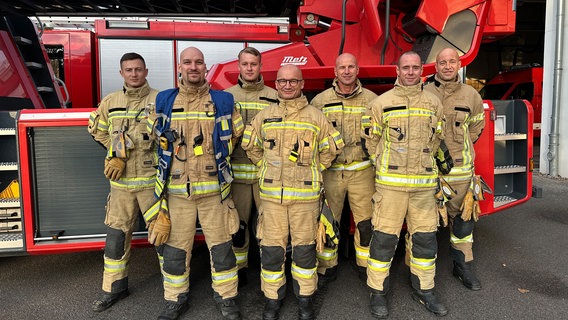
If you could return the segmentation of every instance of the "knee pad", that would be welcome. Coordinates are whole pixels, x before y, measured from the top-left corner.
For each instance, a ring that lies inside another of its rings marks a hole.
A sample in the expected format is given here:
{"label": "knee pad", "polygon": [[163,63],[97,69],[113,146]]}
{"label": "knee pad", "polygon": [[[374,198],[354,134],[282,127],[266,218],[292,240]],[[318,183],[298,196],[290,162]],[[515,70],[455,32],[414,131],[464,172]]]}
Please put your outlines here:
{"label": "knee pad", "polygon": [[239,228],[237,232],[237,233],[232,236],[233,246],[238,248],[242,248],[245,244],[246,240],[246,234],[248,231],[248,227],[247,223],[243,221],[239,221]]}
{"label": "knee pad", "polygon": [[269,271],[280,271],[284,262],[285,254],[284,248],[277,246],[261,246],[261,260],[262,268]]}
{"label": "knee pad", "polygon": [[437,245],[436,232],[418,232],[411,235],[412,247],[412,255],[417,258],[431,259],[435,258],[437,250]]}
{"label": "knee pad", "polygon": [[292,248],[292,259],[298,267],[305,269],[310,269],[316,267],[316,244],[310,245],[304,245],[296,246]]}
{"label": "knee pad", "polygon": [[452,232],[455,236],[461,239],[469,235],[473,232],[474,227],[474,223],[473,219],[469,220],[470,221],[465,221],[460,217],[462,216],[456,216],[453,223]]}
{"label": "knee pad", "polygon": [[124,254],[125,233],[121,230],[112,228],[107,226],[107,232],[105,248],[105,254],[109,259],[119,260]]}
{"label": "knee pad", "polygon": [[397,235],[384,233],[380,231],[373,231],[370,246],[370,258],[381,261],[390,261],[394,255],[398,243],[398,239]]}
{"label": "knee pad", "polygon": [[371,239],[373,230],[372,228],[371,219],[367,219],[367,220],[360,221],[357,225],[357,229],[359,230],[360,244],[363,247],[368,247],[370,244]]}
{"label": "knee pad", "polygon": [[163,270],[168,273],[172,275],[183,275],[186,270],[185,264],[186,260],[186,252],[181,249],[175,248],[166,244],[162,247],[163,265]]}
{"label": "knee pad", "polygon": [[213,261],[213,268],[218,272],[222,271],[226,271],[236,267],[236,260],[235,255],[233,251],[231,241],[222,244],[216,245],[210,248],[212,263]]}

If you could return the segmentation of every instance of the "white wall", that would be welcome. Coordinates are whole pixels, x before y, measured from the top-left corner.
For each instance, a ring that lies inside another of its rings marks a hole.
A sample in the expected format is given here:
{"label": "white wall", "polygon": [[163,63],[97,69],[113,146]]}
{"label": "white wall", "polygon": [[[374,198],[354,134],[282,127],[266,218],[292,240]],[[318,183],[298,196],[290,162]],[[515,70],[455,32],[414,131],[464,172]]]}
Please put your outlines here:
{"label": "white wall", "polygon": [[540,172],[546,174],[550,174],[550,167],[547,155],[549,151],[549,136],[551,128],[551,123],[552,107],[554,95],[554,78],[557,65],[555,56],[557,39],[556,30],[556,23],[559,14],[564,14],[564,23],[563,27],[564,33],[563,40],[561,74],[561,93],[559,102],[559,127],[557,128],[559,135],[559,148],[557,164],[558,171],[558,175],[562,177],[568,177],[568,4],[564,4],[564,13],[557,13],[557,1],[565,1],[563,0],[548,0],[546,4],[545,38],[544,59],[544,70],[542,108],[542,123],[540,151]]}

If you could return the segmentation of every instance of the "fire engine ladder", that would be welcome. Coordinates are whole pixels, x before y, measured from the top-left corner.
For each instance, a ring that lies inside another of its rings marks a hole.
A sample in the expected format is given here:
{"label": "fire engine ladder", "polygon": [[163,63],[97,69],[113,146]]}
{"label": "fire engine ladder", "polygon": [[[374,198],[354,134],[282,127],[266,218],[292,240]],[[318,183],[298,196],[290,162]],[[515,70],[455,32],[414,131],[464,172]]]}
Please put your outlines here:
{"label": "fire engine ladder", "polygon": [[61,106],[48,65],[34,26],[28,18],[24,16],[14,15],[3,15],[0,23],[0,27],[10,33],[19,50],[21,56],[28,70],[29,76],[33,80],[42,100],[44,105],[41,107],[48,108],[59,108]]}

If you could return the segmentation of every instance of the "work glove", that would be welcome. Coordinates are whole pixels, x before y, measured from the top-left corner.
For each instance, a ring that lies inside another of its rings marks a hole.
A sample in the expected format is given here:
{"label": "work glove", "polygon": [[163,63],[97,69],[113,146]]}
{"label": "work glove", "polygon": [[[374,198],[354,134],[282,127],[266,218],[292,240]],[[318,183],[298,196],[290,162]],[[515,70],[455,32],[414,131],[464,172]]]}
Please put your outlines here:
{"label": "work glove", "polygon": [[435,153],[434,155],[438,169],[441,174],[445,175],[449,174],[451,170],[454,165],[453,160],[447,147],[444,141],[442,140],[438,149]]}
{"label": "work glove", "polygon": [[108,179],[113,180],[118,180],[122,175],[124,171],[126,164],[125,160],[121,158],[114,157],[109,159],[105,159],[105,163],[104,174]]}
{"label": "work glove", "polygon": [[468,190],[460,207],[461,212],[461,217],[463,221],[469,221],[474,215],[474,210],[478,210],[474,207],[480,208],[478,204],[475,203],[478,202],[474,199],[473,192],[470,188]]}
{"label": "work glove", "polygon": [[169,217],[169,213],[164,209],[160,209],[157,218],[151,221],[148,226],[148,242],[156,246],[159,246],[167,242],[170,232],[171,226],[171,222]]}

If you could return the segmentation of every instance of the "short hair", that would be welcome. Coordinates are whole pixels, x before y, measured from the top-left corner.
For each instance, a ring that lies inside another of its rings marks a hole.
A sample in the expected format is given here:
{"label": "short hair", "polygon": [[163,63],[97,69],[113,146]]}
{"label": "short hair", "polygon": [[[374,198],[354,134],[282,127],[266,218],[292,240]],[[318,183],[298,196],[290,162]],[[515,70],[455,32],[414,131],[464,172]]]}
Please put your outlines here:
{"label": "short hair", "polygon": [[418,53],[414,51],[410,50],[411,51],[407,51],[403,53],[402,53],[397,62],[397,66],[401,67],[400,66],[400,62],[403,56],[410,55],[415,55],[419,56],[420,60],[420,64],[422,65],[423,63],[422,59]]}
{"label": "short hair", "polygon": [[123,54],[120,60],[120,67],[122,67],[122,64],[124,61],[135,60],[139,59],[143,61],[144,67],[146,67],[145,61],[143,57],[139,54],[134,52],[131,52]]}
{"label": "short hair", "polygon": [[238,59],[240,59],[241,55],[244,53],[250,54],[255,56],[259,57],[259,62],[260,62],[262,57],[261,54],[256,48],[252,47],[246,47],[240,51],[238,55]]}

